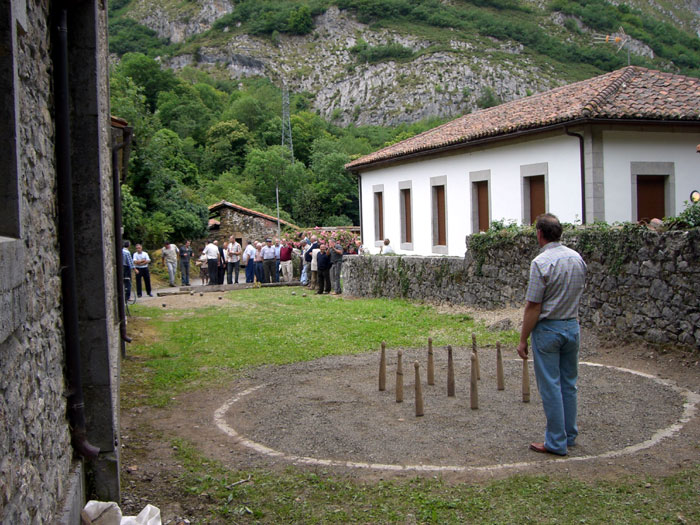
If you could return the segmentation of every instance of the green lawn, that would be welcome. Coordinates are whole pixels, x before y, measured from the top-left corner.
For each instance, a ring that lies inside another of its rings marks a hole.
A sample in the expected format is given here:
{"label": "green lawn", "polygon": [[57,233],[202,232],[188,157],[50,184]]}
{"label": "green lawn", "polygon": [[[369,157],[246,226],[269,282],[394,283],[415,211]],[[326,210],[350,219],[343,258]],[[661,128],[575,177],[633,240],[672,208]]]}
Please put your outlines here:
{"label": "green lawn", "polygon": [[172,395],[186,389],[214,384],[230,376],[233,371],[268,364],[281,364],[314,359],[328,355],[377,351],[384,340],[389,347],[427,345],[427,338],[431,336],[435,345],[470,345],[472,332],[477,333],[479,345],[495,344],[497,340],[514,348],[517,343],[517,333],[493,333],[467,315],[438,313],[434,307],[398,300],[377,299],[361,300],[347,300],[330,296],[317,296],[312,292],[303,297],[300,287],[293,296],[291,288],[263,288],[230,292],[219,305],[195,310],[165,309],[156,306],[148,307],[138,304],[131,308],[137,328],[147,322],[150,335],[127,347],[128,355],[142,358],[135,362],[125,362],[125,375],[139,377],[139,391],[147,391],[150,404],[166,405]]}
{"label": "green lawn", "polygon": [[[282,473],[229,471],[213,461],[204,458],[187,443],[176,441],[178,456],[186,471],[181,481],[191,494],[207,494],[219,503],[209,518],[212,523],[442,523],[531,524],[593,524],[700,523],[700,466],[695,467],[666,478],[628,479],[614,482],[600,481],[588,483],[571,479],[553,480],[547,477],[515,475],[507,479],[484,484],[448,483],[438,477],[415,477],[408,480],[357,482],[324,473],[311,473],[292,466]],[[232,485],[250,476],[251,482]]]}
{"label": "green lawn", "polygon": [[[698,464],[669,477],[586,482],[572,479],[520,475],[484,484],[449,483],[436,476],[363,482],[347,479],[336,473],[314,472],[291,466],[280,473],[263,470],[233,471],[202,455],[190,442],[172,440],[183,470],[175,484],[186,498],[207,494],[208,515],[198,517],[197,523],[511,523],[521,524],[588,523],[700,523],[700,468]],[[354,300],[309,294],[302,298],[302,289],[270,288],[230,292],[218,306],[186,310],[136,305],[130,328],[138,334],[127,350],[129,358],[122,363],[122,405],[128,408],[138,403],[166,406],[173,395],[186,389],[219,385],[236,373],[255,366],[309,360],[326,355],[376,351],[383,340],[391,347],[425,345],[430,336],[436,345],[470,345],[472,332],[476,332],[480,346],[500,341],[511,350],[517,342],[517,332],[494,333],[464,314],[439,313],[434,307],[397,300]],[[251,476],[250,482],[234,484]]]}

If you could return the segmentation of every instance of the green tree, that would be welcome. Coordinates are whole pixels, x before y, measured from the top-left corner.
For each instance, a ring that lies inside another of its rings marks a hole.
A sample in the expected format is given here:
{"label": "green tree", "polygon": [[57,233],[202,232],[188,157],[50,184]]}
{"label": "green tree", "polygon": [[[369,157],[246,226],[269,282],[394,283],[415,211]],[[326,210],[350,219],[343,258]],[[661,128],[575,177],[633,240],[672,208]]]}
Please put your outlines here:
{"label": "green tree", "polygon": [[260,135],[260,131],[264,123],[268,120],[277,116],[267,106],[255,97],[247,94],[236,99],[225,109],[222,115],[222,120],[235,120],[244,124],[254,135],[258,144],[262,145],[262,139]]}
{"label": "green tree", "polygon": [[115,69],[120,72],[129,77],[139,86],[143,88],[143,92],[146,98],[146,102],[150,110],[154,111],[156,107],[158,94],[162,91],[167,91],[174,88],[178,82],[173,72],[169,69],[163,70],[158,62],[141,53],[126,53],[122,58],[120,62]]}
{"label": "green tree", "polygon": [[290,13],[287,24],[289,32],[294,34],[303,35],[310,33],[313,29],[313,20],[310,9],[308,5],[300,5]]}
{"label": "green tree", "polygon": [[491,107],[497,106],[502,102],[500,98],[495,94],[491,87],[486,86],[482,89],[480,97],[476,101],[477,107],[484,109]]}
{"label": "green tree", "polygon": [[250,141],[250,133],[245,125],[235,120],[217,122],[206,133],[204,164],[207,172],[217,175],[234,168],[239,169],[243,168]]}
{"label": "green tree", "polygon": [[337,141],[329,138],[321,138],[314,142],[312,149],[311,162],[310,168],[314,176],[313,188],[315,202],[322,203],[322,209],[318,213],[322,221],[328,217],[346,215],[354,221],[358,221],[358,209],[357,186],[353,176],[348,173],[343,166],[351,159],[347,154],[339,150]]}
{"label": "green tree", "polygon": [[329,136],[326,130],[327,124],[316,114],[307,111],[303,111],[289,117],[292,129],[292,136],[295,158],[307,165],[309,164],[312,145],[314,141],[325,136]]}
{"label": "green tree", "polygon": [[193,87],[183,83],[178,83],[172,90],[158,93],[157,113],[163,125],[174,131],[183,139],[191,136],[197,144],[204,144],[206,132],[212,124],[213,120],[212,112],[202,101],[197,90]]}
{"label": "green tree", "polygon": [[263,205],[276,208],[276,187],[279,187],[279,199],[281,208],[287,210],[292,209],[292,204],[295,200],[298,187],[310,176],[302,163],[296,162],[292,164],[289,157],[289,151],[281,146],[274,146],[264,150],[255,148],[251,150],[246,159],[246,166],[242,176],[245,180],[243,187],[249,189]]}
{"label": "green tree", "polygon": [[[205,232],[208,216],[208,210],[197,198],[195,190],[198,185],[198,167],[188,160],[184,152],[183,141],[170,129],[161,129],[153,137],[149,144],[144,147],[138,168],[133,175],[133,192],[144,204],[145,213],[144,224],[153,232],[169,231],[176,240],[199,237]],[[152,220],[157,211],[162,213],[167,226],[156,228]],[[163,242],[162,238],[156,242]]]}
{"label": "green tree", "polygon": [[147,105],[143,87],[139,86],[121,70],[113,70],[110,76],[110,108],[111,114],[126,120],[133,129],[138,144],[144,144],[148,142],[153,134],[161,127],[159,121],[149,110]]}
{"label": "green tree", "polygon": [[125,184],[121,184],[121,191],[122,225],[124,229],[123,237],[138,242],[143,238],[144,218],[144,206],[140,199],[133,195],[130,187]]}

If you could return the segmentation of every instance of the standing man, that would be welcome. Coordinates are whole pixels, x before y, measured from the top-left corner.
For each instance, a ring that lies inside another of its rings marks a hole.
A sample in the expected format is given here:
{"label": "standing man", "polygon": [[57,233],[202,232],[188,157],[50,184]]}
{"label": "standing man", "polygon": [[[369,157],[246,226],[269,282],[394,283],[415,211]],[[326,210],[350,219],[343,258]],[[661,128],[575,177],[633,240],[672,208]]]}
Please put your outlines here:
{"label": "standing man", "polygon": [[173,244],[166,240],[162,249],[162,262],[167,268],[169,279],[169,283],[170,287],[176,287],[175,279],[178,257],[178,248]]}
{"label": "standing man", "polygon": [[321,244],[317,257],[317,271],[318,289],[317,294],[330,293],[331,289],[330,268],[331,268],[330,257],[327,246],[325,244]]}
{"label": "standing man", "polygon": [[207,262],[209,285],[216,285],[218,277],[217,276],[218,267],[219,251],[214,241],[210,239],[208,243],[205,247],[203,252],[206,256]]}
{"label": "standing man", "polygon": [[301,272],[300,281],[301,285],[305,286],[308,284],[310,277],[310,260],[307,260],[307,254],[310,250],[310,241],[305,238],[302,242],[301,262],[302,268]]}
{"label": "standing man", "polygon": [[142,297],[142,278],[145,285],[146,292],[149,297],[152,297],[151,289],[149,265],[151,260],[147,252],[143,251],[141,244],[136,244],[136,253],[133,254],[133,260],[136,271],[136,287],[137,297]]}
{"label": "standing man", "polygon": [[255,265],[255,277],[258,283],[262,283],[264,280],[264,270],[262,252],[262,243],[256,241],[256,252],[254,257]]}
{"label": "standing man", "polygon": [[126,240],[123,243],[123,270],[124,284],[125,298],[127,302],[130,298],[131,290],[131,273],[134,269],[137,276],[139,272],[135,267],[131,254],[129,250],[130,245],[130,241]]}
{"label": "standing man", "polygon": [[319,251],[320,245],[316,236],[312,234],[311,241],[311,246],[307,252],[306,259],[309,263],[310,278],[309,283],[309,288],[314,289],[317,284],[317,255]]}
{"label": "standing man", "polygon": [[340,281],[343,253],[343,249],[341,244],[333,239],[330,239],[329,243],[330,247],[329,249],[331,265],[330,275],[333,286],[333,293],[338,296],[342,293]]}
{"label": "standing man", "polygon": [[292,282],[293,267],[292,262],[293,246],[291,241],[288,241],[286,245],[280,248],[280,267],[282,275],[282,280],[285,282]]}
{"label": "standing man", "polygon": [[234,284],[233,274],[235,274],[235,284],[238,284],[239,271],[240,267],[241,246],[235,239],[235,238],[232,234],[229,239],[227,250],[227,284]]}
{"label": "standing man", "polygon": [[531,264],[525,309],[519,344],[517,350],[521,359],[528,359],[528,336],[531,335],[535,375],[547,422],[544,443],[531,443],[530,448],[536,452],[549,453],[563,456],[567,454],[567,448],[573,446],[578,433],[577,422],[577,392],[578,360],[580,336],[579,324],[577,319],[579,303],[584,287],[586,272],[586,264],[578,253],[560,244],[562,227],[557,217],[551,214],[543,214],[538,217],[536,223],[537,238],[541,251]]}
{"label": "standing man", "polygon": [[245,267],[246,283],[254,283],[255,268],[255,264],[254,260],[255,256],[255,248],[253,245],[251,240],[248,240],[246,248],[243,253],[243,262],[246,266]]}
{"label": "standing man", "polygon": [[274,282],[279,282],[280,270],[280,253],[281,247],[280,240],[276,237],[274,241],[275,255],[275,267]]}
{"label": "standing man", "polygon": [[227,243],[225,240],[223,246],[218,246],[218,240],[213,242],[217,247],[219,251],[219,257],[217,271],[217,280],[216,284],[224,285],[224,280],[226,268],[226,251]]}
{"label": "standing man", "polygon": [[265,283],[270,283],[274,281],[276,270],[276,265],[275,248],[272,244],[272,239],[268,238],[266,241],[266,245],[262,247],[261,253],[263,261],[264,276],[263,281]]}
{"label": "standing man", "polygon": [[185,244],[180,247],[179,251],[180,257],[181,272],[182,286],[189,286],[189,276],[190,262],[193,255],[193,251],[191,248],[191,240],[186,240]]}

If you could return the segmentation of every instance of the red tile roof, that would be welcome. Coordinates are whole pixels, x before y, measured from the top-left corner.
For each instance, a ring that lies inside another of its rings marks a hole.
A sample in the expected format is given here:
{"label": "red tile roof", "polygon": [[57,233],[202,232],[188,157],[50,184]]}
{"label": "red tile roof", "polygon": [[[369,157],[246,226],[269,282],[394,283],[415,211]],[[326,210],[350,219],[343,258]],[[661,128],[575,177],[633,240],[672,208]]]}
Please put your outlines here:
{"label": "red tile roof", "polygon": [[[221,202],[208,206],[210,214],[217,211],[224,207],[231,208],[246,214],[260,217],[273,222],[277,223],[277,217],[272,216],[267,214],[243,207],[239,205],[222,200]],[[299,227],[287,221],[280,219],[280,223],[295,229],[300,229]]]}
{"label": "red tile roof", "polygon": [[397,160],[405,156],[429,152],[441,148],[468,144],[472,141],[499,136],[506,138],[516,132],[531,130],[582,120],[655,120],[700,121],[700,79],[657,71],[635,66],[630,66],[601,76],[553,89],[549,91],[475,112],[350,162],[345,167],[349,170],[358,170],[379,162]]}

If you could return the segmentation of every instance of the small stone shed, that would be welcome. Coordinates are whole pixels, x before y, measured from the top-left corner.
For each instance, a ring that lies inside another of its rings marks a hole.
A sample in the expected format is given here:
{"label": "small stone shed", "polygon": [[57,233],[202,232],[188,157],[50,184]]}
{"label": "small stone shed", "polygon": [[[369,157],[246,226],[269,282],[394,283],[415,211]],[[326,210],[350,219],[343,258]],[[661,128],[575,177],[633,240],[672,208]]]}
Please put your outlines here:
{"label": "small stone shed", "polygon": [[[248,240],[261,241],[267,238],[274,238],[278,236],[277,218],[224,200],[216,204],[209,206],[210,222],[210,237],[221,241],[228,240],[232,234],[244,249]],[[281,230],[290,229],[299,230],[299,227],[287,221],[280,219],[279,224]]]}

